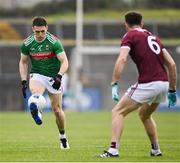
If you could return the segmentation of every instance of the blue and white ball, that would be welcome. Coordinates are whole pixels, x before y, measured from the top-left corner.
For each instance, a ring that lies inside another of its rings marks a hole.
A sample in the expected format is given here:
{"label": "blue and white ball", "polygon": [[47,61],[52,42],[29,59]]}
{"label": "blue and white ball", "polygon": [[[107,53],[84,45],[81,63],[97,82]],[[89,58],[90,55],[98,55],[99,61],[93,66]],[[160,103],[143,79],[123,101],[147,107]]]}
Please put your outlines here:
{"label": "blue and white ball", "polygon": [[28,107],[29,107],[31,103],[35,103],[37,106],[39,111],[42,112],[46,105],[46,100],[43,95],[39,95],[36,94],[32,95],[31,95],[28,100]]}

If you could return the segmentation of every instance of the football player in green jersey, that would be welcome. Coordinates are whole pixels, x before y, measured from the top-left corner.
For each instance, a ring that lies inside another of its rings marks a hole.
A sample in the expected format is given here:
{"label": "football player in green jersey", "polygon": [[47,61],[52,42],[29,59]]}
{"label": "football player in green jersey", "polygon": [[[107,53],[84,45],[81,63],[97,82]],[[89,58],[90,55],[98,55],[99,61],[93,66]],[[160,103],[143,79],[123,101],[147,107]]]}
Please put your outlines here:
{"label": "football player in green jersey", "polygon": [[[41,17],[34,17],[32,25],[32,29],[33,33],[26,39],[24,41],[21,47],[21,55],[19,65],[19,70],[22,83],[22,90],[24,98],[26,98],[27,81],[28,69],[28,64],[29,58],[31,63],[31,67],[29,83],[29,88],[33,96],[34,95],[42,95],[46,89],[47,90],[50,98],[51,102],[52,109],[56,118],[56,123],[59,131],[60,145],[61,149],[68,149],[69,145],[65,133],[65,115],[62,109],[62,103],[61,105],[62,97],[62,90],[61,81],[63,74],[67,71],[68,67],[68,60],[66,54],[62,45],[59,39],[50,33],[48,31],[48,27],[45,18]],[[30,103],[29,108],[33,118],[38,125],[42,124],[41,114],[36,103]]]}

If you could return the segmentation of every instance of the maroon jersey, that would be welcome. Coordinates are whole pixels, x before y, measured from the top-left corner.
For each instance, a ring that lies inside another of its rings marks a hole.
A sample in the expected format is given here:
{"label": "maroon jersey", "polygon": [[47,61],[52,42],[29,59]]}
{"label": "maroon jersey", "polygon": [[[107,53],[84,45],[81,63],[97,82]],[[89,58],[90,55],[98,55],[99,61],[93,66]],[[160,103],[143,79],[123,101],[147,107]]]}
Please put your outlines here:
{"label": "maroon jersey", "polygon": [[153,35],[148,31],[144,29],[139,28],[135,28],[135,29],[128,31],[124,36],[122,40],[121,47],[121,48],[126,47],[130,48],[130,52],[129,53],[132,59],[135,63],[137,67],[139,74],[138,82],[141,83],[145,83],[153,81],[166,81],[168,80],[167,73],[164,66],[163,55],[162,49],[164,48],[159,38]]}

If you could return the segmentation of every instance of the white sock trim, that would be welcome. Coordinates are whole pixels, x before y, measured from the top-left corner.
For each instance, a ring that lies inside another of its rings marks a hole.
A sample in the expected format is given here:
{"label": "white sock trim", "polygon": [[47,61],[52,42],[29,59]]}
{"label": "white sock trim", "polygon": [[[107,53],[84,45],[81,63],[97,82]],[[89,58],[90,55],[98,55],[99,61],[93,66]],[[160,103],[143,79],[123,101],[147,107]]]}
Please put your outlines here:
{"label": "white sock trim", "polygon": [[59,138],[61,139],[66,138],[66,134],[60,134],[59,132]]}
{"label": "white sock trim", "polygon": [[109,147],[108,152],[114,155],[118,155],[119,154],[118,149],[114,148],[110,148]]}

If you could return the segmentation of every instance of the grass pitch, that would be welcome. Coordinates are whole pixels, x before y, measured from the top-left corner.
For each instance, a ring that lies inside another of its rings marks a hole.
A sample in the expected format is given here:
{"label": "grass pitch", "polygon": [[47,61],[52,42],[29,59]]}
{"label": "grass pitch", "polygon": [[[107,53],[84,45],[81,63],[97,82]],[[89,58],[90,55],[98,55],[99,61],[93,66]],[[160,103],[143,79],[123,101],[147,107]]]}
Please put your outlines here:
{"label": "grass pitch", "polygon": [[43,113],[43,125],[37,126],[34,122],[29,113],[25,112],[8,112],[4,113],[0,113],[0,161],[3,162],[76,162],[122,162],[176,162],[180,161],[180,113],[171,113],[157,112],[153,114],[157,124],[161,148],[164,157],[149,157],[150,144],[144,131],[144,129],[138,117],[137,113],[132,113],[127,116],[124,131],[121,142],[120,153],[120,157],[118,158],[101,159],[96,157],[96,155],[107,149],[110,143],[111,123],[111,112],[91,112],[87,113],[75,112],[67,112],[66,115],[67,123],[66,127],[67,135],[68,136],[71,149],[66,151],[59,150],[58,133],[55,123],[55,119],[52,113]]}

